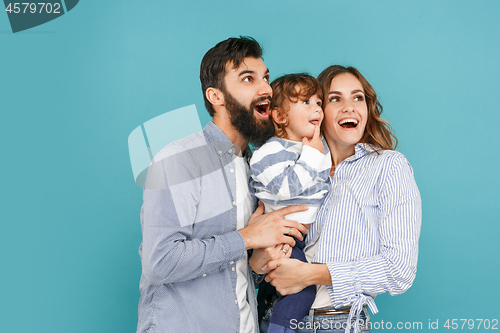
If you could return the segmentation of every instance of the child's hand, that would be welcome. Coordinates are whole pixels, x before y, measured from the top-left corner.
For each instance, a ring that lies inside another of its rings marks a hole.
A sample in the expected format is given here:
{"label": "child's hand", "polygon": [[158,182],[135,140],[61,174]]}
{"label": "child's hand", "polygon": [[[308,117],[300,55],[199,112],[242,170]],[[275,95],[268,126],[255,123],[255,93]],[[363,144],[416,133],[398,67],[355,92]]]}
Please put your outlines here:
{"label": "child's hand", "polygon": [[306,137],[304,137],[302,141],[304,145],[306,145],[316,149],[322,153],[323,154],[325,153],[324,146],[322,141],[320,137],[320,129],[319,125],[315,125],[315,128],[313,136],[310,140]]}

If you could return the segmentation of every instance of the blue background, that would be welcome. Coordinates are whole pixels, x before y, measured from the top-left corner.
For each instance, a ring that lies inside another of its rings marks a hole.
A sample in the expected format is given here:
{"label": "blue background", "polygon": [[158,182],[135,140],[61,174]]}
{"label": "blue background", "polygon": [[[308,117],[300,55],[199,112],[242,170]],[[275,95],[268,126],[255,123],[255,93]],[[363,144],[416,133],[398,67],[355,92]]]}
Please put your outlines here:
{"label": "blue background", "polygon": [[397,297],[382,295],[376,299],[380,313],[372,317],[372,322],[422,322],[425,329],[438,318],[440,331],[446,319],[500,319],[499,256],[499,150],[497,144],[499,118],[500,1],[307,1],[284,0],[243,2],[225,1],[81,1],[70,13],[34,29],[12,35],[6,13],[0,13],[0,77],[2,209],[0,243],[2,256],[0,318],[1,332],[134,332],[137,324],[138,287],[141,268],[137,251],[141,240],[139,216],[142,190],[134,183],[127,147],[128,134],[142,123],[165,112],[195,103],[203,126],[210,118],[205,110],[198,77],[200,60],[209,48],[229,36],[252,35],[265,49],[264,59],[273,78],[289,72],[306,71],[316,76],[327,66],[336,63],[356,66],[374,86],[384,107],[383,115],[393,126],[400,143],[399,148],[412,163],[423,201],[423,220],[417,277],[411,290]]}

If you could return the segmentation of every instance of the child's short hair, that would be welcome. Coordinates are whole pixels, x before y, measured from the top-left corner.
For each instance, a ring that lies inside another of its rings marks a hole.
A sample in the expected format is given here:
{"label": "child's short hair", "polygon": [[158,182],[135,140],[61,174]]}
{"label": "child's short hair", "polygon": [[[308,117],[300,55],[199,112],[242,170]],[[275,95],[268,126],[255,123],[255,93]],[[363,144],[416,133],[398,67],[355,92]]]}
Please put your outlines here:
{"label": "child's short hair", "polygon": [[285,128],[288,124],[287,113],[290,108],[289,104],[290,102],[294,103],[299,100],[306,100],[314,95],[318,95],[321,100],[323,100],[323,93],[322,88],[317,79],[306,73],[298,73],[294,74],[288,74],[275,79],[271,84],[273,91],[273,96],[271,106],[271,110],[276,108],[278,112],[279,118],[287,120],[283,123],[278,123],[273,120],[275,127],[275,136],[286,139],[287,137]]}

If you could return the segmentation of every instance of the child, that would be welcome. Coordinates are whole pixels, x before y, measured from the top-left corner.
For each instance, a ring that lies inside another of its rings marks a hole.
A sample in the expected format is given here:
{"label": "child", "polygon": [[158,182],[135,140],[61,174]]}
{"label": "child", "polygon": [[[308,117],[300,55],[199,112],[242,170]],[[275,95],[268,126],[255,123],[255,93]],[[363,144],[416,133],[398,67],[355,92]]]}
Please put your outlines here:
{"label": "child", "polygon": [[[322,100],[323,96],[321,86],[315,78],[307,74],[289,74],[272,81],[273,94],[271,114],[276,130],[275,136],[255,151],[250,161],[251,175],[250,181],[256,191],[256,195],[264,204],[266,213],[291,205],[300,204],[308,204],[309,210],[288,215],[285,219],[298,221],[308,226],[315,221],[316,214],[329,188],[329,176],[331,165],[331,158],[328,148],[320,137],[320,126],[323,119]],[[300,320],[307,315],[314,300],[316,292],[316,286],[310,286],[298,293],[279,298],[273,307],[273,313],[268,332],[294,332],[290,327],[292,319]],[[291,257],[306,262],[305,256],[303,252],[304,242],[297,239]]]}

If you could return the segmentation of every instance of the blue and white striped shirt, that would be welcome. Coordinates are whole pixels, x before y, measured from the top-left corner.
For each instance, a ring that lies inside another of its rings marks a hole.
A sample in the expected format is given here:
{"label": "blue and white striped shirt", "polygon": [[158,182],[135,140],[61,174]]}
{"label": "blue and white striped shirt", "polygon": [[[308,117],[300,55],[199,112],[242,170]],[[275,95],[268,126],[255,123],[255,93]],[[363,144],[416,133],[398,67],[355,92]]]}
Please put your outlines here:
{"label": "blue and white striped shirt", "polygon": [[305,204],[309,205],[309,209],[304,212],[290,214],[285,218],[308,224],[315,221],[316,214],[329,188],[329,174],[331,167],[331,155],[325,142],[325,153],[299,142],[273,137],[255,151],[250,161],[251,174],[250,185],[255,189],[256,195],[265,205],[265,212],[267,213],[290,205]]}
{"label": "blue and white striped shirt", "polygon": [[334,307],[354,306],[352,311],[357,312],[366,301],[376,309],[370,296],[387,292],[391,295],[401,294],[411,286],[416,274],[419,238],[421,223],[421,201],[411,165],[401,153],[389,150],[375,151],[370,145],[356,144],[355,154],[339,164],[331,180],[331,187],[317,215],[317,222],[311,226],[306,242],[310,246],[319,238],[313,262],[326,263],[331,275],[332,286],[327,286]]}

